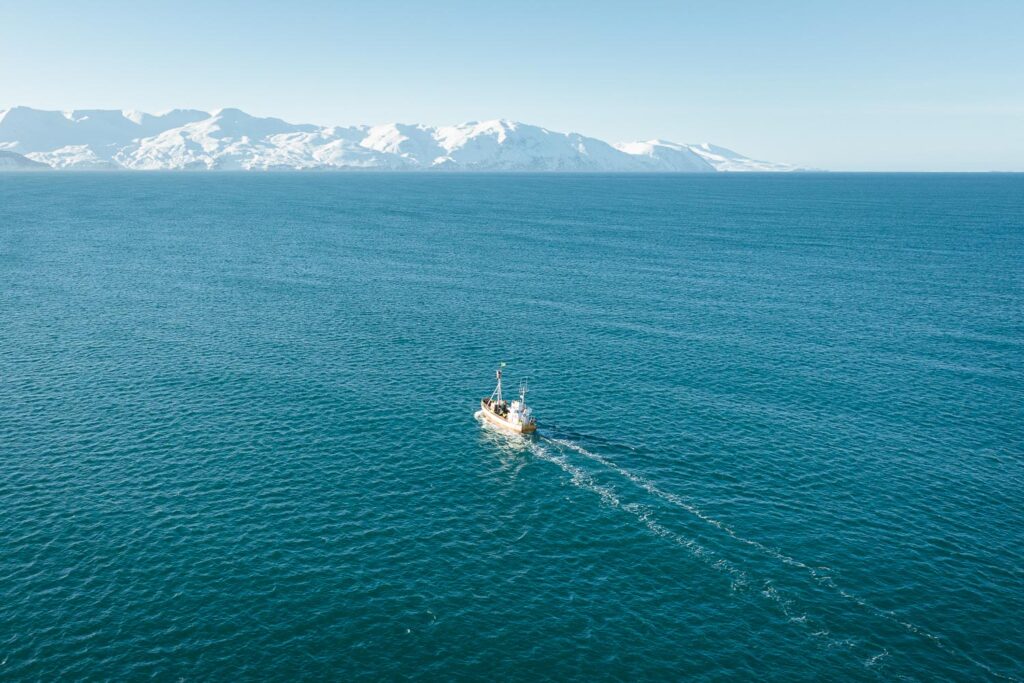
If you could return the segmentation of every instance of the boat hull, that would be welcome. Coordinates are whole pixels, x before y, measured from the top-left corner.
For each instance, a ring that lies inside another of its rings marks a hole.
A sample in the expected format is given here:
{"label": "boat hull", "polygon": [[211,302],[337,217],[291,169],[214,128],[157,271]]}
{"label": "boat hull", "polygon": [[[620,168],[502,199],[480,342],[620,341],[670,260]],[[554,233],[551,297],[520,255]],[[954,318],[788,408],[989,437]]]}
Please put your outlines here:
{"label": "boat hull", "polygon": [[531,433],[536,430],[536,426],[535,422],[523,423],[514,423],[509,421],[493,412],[485,402],[481,400],[481,415],[485,420],[494,425],[513,432],[525,434]]}

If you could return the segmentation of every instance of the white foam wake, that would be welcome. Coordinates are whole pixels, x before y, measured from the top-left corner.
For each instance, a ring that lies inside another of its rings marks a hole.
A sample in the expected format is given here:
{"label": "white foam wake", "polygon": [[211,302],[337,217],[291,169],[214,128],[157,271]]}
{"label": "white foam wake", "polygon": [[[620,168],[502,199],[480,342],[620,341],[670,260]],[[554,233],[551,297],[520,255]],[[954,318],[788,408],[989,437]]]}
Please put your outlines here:
{"label": "white foam wake", "polygon": [[[917,625],[902,619],[893,611],[880,608],[860,596],[837,585],[831,576],[829,567],[814,567],[755,540],[743,537],[726,524],[706,514],[696,506],[675,494],[662,490],[649,480],[622,467],[605,457],[589,451],[573,441],[546,436],[542,436],[548,441],[573,451],[613,471],[649,493],[684,510],[739,542],[755,548],[763,554],[790,566],[805,570],[818,584],[828,587],[837,595],[880,617],[900,626],[909,632],[927,639],[943,651],[955,657],[959,657],[984,670],[991,675],[1006,680],[1020,680],[998,672],[955,647],[947,644],[943,638]],[[778,600],[777,591],[772,587],[767,587],[763,594]],[[784,609],[788,609],[788,602],[779,600]],[[873,657],[871,664],[878,660]]]}
{"label": "white foam wake", "polygon": [[551,442],[572,450],[612,470],[651,494],[684,510],[701,520],[724,532],[737,541],[749,545],[774,558],[787,564],[806,570],[818,581],[831,580],[828,574],[818,573],[822,570],[828,571],[828,567],[814,568],[757,541],[743,537],[726,524],[704,513],[701,509],[677,495],[663,490],[658,487],[649,480],[619,466],[609,459],[588,450],[571,441],[548,437],[543,437]]}
{"label": "white foam wake", "polygon": [[631,514],[656,536],[667,539],[684,548],[693,556],[716,570],[726,574],[730,577],[732,590],[740,590],[746,587],[749,581],[745,573],[727,560],[719,557],[711,550],[704,547],[694,540],[675,533],[658,522],[648,507],[635,503],[624,504],[612,488],[598,483],[591,474],[568,461],[565,457],[553,454],[541,444],[531,441],[529,445],[530,451],[539,459],[555,464],[570,476],[573,485],[598,495],[604,504]]}

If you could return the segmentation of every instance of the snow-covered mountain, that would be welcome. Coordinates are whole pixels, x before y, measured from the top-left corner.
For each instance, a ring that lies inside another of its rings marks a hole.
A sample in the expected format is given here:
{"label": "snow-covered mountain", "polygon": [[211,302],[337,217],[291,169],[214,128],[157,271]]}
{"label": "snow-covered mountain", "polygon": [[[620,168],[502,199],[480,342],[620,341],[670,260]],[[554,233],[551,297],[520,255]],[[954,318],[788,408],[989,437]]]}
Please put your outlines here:
{"label": "snow-covered mountain", "polygon": [[800,169],[792,165],[784,163],[754,160],[731,150],[708,143],[689,145],[690,150],[720,171],[737,172],[785,172],[811,169]]}
{"label": "snow-covered mountain", "polygon": [[[24,107],[0,111],[0,149],[17,154],[22,159],[56,169],[87,170],[334,170],[357,169],[396,170],[663,172],[770,171],[800,170],[790,165],[753,160],[726,149],[707,144],[680,144],[658,140],[611,144],[575,133],[562,133],[514,121],[496,120],[438,127],[401,124],[343,127],[325,127],[308,124],[293,124],[274,118],[255,117],[237,109],[223,109],[210,113],[193,110],[175,110],[160,115],[110,110],[43,111]],[[29,168],[9,160],[1,168]]]}
{"label": "snow-covered mountain", "polygon": [[670,172],[710,172],[718,170],[715,165],[693,150],[696,145],[685,145],[657,140],[642,142],[619,143],[615,145],[617,150],[642,159],[655,170]]}
{"label": "snow-covered mountain", "polygon": [[0,149],[0,170],[50,170],[50,167],[45,164],[37,162],[15,152]]}

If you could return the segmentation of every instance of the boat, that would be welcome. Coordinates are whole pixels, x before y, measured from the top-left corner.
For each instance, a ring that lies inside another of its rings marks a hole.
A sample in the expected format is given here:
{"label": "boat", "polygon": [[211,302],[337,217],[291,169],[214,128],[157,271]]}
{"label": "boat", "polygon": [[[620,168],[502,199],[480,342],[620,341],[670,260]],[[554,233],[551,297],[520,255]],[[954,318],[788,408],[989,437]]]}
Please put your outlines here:
{"label": "boat", "polygon": [[526,434],[534,432],[536,428],[536,421],[532,414],[532,410],[526,404],[527,383],[523,382],[520,386],[519,398],[510,402],[505,400],[502,395],[502,370],[503,362],[496,372],[497,385],[490,397],[482,398],[480,404],[482,418],[490,423],[502,428],[519,433]]}

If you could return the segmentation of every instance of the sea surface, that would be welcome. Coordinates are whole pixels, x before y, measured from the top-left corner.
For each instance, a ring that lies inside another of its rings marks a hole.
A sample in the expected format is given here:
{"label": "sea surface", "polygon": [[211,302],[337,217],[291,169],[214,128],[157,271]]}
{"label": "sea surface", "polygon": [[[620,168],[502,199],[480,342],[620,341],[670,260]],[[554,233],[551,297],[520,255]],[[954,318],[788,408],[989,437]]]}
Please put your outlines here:
{"label": "sea surface", "polygon": [[[1024,175],[740,175],[66,174],[0,175],[0,680],[695,680],[1024,680]],[[529,378],[539,434],[526,439],[483,428],[473,415],[503,360],[507,387]]]}

